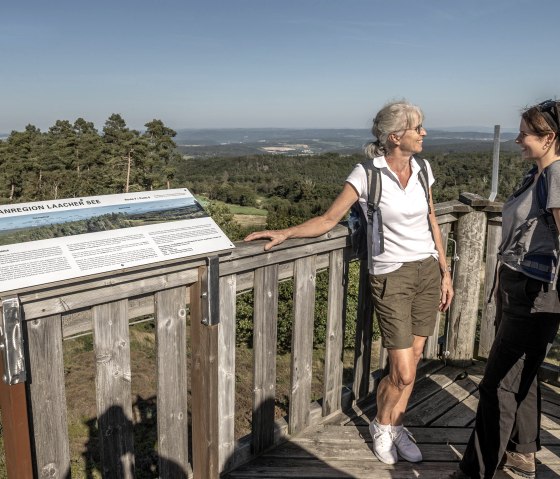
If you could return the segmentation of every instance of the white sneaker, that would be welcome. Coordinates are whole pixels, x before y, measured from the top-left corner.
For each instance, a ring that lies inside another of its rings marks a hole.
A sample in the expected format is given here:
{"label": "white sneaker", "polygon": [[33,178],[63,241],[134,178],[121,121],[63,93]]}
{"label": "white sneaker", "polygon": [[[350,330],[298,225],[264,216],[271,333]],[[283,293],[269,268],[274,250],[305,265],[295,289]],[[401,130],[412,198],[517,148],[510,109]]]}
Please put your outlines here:
{"label": "white sneaker", "polygon": [[399,455],[408,462],[418,462],[422,461],[422,454],[417,445],[412,434],[403,426],[393,427],[393,440]]}
{"label": "white sneaker", "polygon": [[375,419],[369,424],[369,430],[373,440],[373,451],[376,457],[382,462],[386,464],[395,464],[398,460],[397,450],[393,441],[393,436],[390,426],[385,429],[381,429]]}

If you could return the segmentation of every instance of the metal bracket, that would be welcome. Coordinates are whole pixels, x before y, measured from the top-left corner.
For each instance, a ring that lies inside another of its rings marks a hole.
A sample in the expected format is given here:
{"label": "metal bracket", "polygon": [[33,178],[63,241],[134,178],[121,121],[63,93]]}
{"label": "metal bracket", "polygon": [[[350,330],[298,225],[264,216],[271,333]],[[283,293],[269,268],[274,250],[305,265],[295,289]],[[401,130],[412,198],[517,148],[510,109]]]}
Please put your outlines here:
{"label": "metal bracket", "polygon": [[2,354],[4,363],[4,374],[2,378],[5,383],[11,385],[21,383],[26,381],[26,372],[23,343],[22,314],[19,298],[16,296],[12,297],[2,298],[2,311],[0,325],[0,350]]}
{"label": "metal bracket", "polygon": [[202,317],[201,322],[205,325],[210,326],[219,324],[219,304],[220,300],[219,291],[219,256],[216,255],[206,258],[206,267],[203,272],[201,278],[201,307]]}

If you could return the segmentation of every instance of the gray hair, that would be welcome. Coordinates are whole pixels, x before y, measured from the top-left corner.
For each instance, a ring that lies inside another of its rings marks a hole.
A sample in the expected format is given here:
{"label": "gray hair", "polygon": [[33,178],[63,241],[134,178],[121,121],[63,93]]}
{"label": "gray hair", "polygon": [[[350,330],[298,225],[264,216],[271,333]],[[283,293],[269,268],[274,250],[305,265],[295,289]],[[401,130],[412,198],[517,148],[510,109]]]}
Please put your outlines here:
{"label": "gray hair", "polygon": [[405,100],[387,103],[377,114],[373,121],[371,132],[378,140],[366,144],[364,148],[365,154],[368,159],[373,159],[374,157],[387,155],[388,150],[387,141],[390,134],[404,131],[404,130],[418,126],[418,121],[422,124],[424,116],[423,113],[419,107],[410,103]]}

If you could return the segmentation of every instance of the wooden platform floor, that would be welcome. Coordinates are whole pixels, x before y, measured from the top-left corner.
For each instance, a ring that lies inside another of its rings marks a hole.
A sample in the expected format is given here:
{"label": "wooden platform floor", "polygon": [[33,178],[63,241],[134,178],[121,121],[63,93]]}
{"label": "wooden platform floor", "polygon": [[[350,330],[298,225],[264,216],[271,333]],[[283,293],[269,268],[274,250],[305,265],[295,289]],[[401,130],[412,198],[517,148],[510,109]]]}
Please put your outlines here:
{"label": "wooden platform floor", "polygon": [[[227,479],[266,479],[270,478],[329,479],[350,478],[377,479],[446,478],[456,468],[470,434],[478,399],[478,387],[483,371],[483,364],[477,363],[465,370],[434,363],[417,381],[410,403],[405,424],[415,436],[424,457],[422,463],[412,464],[402,460],[392,466],[379,462],[373,454],[368,424],[375,415],[374,400],[356,409],[349,415],[340,414],[325,424],[311,429],[259,457],[229,474]],[[543,383],[543,411],[541,439],[543,448],[537,455],[538,462],[537,479],[560,478],[560,388]],[[496,474],[496,478],[520,477],[500,471]]]}

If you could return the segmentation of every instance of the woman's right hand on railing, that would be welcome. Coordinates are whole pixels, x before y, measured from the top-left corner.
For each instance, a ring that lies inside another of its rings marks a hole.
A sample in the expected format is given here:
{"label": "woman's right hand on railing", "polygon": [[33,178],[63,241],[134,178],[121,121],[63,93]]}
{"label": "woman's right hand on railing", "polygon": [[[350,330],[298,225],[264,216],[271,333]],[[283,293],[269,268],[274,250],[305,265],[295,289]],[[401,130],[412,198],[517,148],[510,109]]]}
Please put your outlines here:
{"label": "woman's right hand on railing", "polygon": [[260,239],[269,239],[270,241],[264,245],[264,250],[266,251],[270,250],[274,246],[280,244],[290,237],[286,228],[282,230],[266,230],[262,231],[254,232],[245,237],[243,240],[247,242]]}

